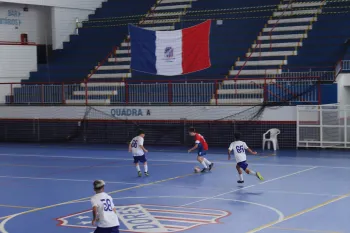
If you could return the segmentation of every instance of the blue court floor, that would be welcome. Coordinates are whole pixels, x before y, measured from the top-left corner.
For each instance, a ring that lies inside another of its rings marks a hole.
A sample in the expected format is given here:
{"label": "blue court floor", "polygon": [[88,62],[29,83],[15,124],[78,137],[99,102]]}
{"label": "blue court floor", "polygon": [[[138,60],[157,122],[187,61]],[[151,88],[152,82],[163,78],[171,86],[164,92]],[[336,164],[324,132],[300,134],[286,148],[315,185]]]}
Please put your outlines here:
{"label": "blue court floor", "polygon": [[210,150],[207,158],[215,163],[214,170],[205,174],[195,174],[192,169],[197,166],[196,155],[187,153],[187,148],[158,147],[149,149],[148,155],[150,176],[138,178],[132,162],[132,156],[127,151],[127,147],[107,146],[77,146],[17,144],[0,144],[0,222],[0,233],[89,233],[94,231],[91,221],[90,197],[94,194],[91,182],[96,179],[106,180],[106,190],[113,198],[119,214],[121,232],[129,232],[146,233],[150,232],[223,233],[251,233],[256,232],[275,233],[315,232],[330,233],[350,233],[350,152],[335,150],[281,150],[275,154],[270,151],[261,152],[255,156],[248,156],[249,168],[260,172],[266,179],[262,182],[255,177],[245,175],[245,185],[238,185],[234,161],[227,161],[226,148]]}

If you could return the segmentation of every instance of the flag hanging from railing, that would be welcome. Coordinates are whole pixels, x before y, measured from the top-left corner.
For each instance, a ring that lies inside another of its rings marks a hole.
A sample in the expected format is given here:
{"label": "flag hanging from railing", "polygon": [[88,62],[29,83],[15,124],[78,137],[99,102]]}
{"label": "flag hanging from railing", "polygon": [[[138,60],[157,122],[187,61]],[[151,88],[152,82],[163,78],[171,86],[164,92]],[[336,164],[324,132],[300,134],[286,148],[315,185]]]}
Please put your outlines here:
{"label": "flag hanging from railing", "polygon": [[158,75],[171,76],[191,73],[209,68],[211,66],[210,57],[210,47],[209,42],[211,21],[209,20],[200,24],[185,29],[172,31],[153,31],[129,25],[129,30],[131,42],[131,69],[137,71]]}

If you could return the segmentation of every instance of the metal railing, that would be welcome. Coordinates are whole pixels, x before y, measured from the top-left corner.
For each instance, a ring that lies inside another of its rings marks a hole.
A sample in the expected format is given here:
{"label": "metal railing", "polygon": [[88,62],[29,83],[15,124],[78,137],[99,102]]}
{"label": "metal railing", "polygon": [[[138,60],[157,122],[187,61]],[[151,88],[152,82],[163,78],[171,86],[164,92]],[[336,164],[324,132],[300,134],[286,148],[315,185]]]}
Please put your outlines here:
{"label": "metal railing", "polygon": [[266,75],[267,77],[272,78],[289,78],[287,77],[294,78],[313,77],[319,77],[319,80],[322,81],[334,81],[335,79],[335,72],[333,71],[317,71],[309,70],[311,71],[293,72],[294,71],[288,72],[284,72],[280,74],[270,74]]}
{"label": "metal railing", "polygon": [[338,69],[336,70],[340,69],[340,71],[338,72],[345,71],[350,71],[350,60],[344,60],[340,61],[337,65]]}
{"label": "metal railing", "polygon": [[40,83],[38,84],[0,83],[0,93],[1,103],[10,105],[17,104],[39,104],[60,105],[64,104],[85,105],[157,105],[246,105],[265,103],[282,103],[291,104],[310,103],[315,104],[319,103],[320,97],[318,78],[312,77],[306,78],[282,78],[278,79],[272,78],[248,79],[201,80],[181,81],[144,81],[102,82],[64,83]]}

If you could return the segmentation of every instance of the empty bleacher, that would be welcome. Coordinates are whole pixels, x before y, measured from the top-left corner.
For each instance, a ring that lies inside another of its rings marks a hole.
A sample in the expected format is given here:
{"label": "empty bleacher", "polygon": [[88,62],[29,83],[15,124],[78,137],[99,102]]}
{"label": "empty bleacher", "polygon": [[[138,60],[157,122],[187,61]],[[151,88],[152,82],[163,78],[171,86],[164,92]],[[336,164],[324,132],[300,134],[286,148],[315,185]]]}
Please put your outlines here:
{"label": "empty bleacher", "polygon": [[[154,6],[153,1],[143,0],[114,1],[108,0],[84,23],[78,35],[72,35],[70,42],[64,43],[64,49],[55,51],[49,59],[49,66],[39,66],[38,71],[31,74],[28,80],[23,80],[21,87],[16,87],[7,99],[9,103],[19,103],[106,104],[148,104],[152,103],[165,104],[171,103],[176,104],[186,103],[195,104],[257,104],[267,101],[279,101],[271,92],[280,93],[290,81],[275,79],[282,77],[289,78],[300,72],[300,76],[310,76],[310,71],[333,73],[336,62],[344,52],[344,42],[349,36],[349,32],[341,29],[345,27],[350,18],[346,6],[350,6],[347,1],[334,1],[266,0],[263,4],[258,0],[245,1],[207,0],[158,0]],[[212,19],[211,38],[211,53],[212,67],[206,70],[183,76],[170,77],[154,76],[130,70],[131,53],[127,27],[128,23],[136,24],[150,30],[171,30],[185,28],[202,22],[207,19]],[[66,83],[47,86],[33,85],[32,82],[48,82]],[[140,84],[141,80],[160,80],[156,83]],[[88,82],[74,85],[66,85],[70,82],[80,82],[84,80]],[[206,79],[205,83],[197,83],[194,79]],[[185,82],[168,84],[172,80]],[[271,79],[254,80],[267,77]]]}

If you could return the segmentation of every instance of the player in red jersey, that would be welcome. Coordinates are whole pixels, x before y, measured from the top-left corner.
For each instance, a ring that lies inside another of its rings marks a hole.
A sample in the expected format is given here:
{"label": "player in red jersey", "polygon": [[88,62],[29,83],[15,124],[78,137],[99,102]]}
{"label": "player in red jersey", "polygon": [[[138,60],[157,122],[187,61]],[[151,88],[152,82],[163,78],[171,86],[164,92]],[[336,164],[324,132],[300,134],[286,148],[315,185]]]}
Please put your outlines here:
{"label": "player in red jersey", "polygon": [[189,150],[188,151],[189,153],[197,149],[197,161],[202,164],[204,168],[203,168],[201,172],[205,172],[209,170],[209,172],[212,168],[214,164],[205,158],[206,152],[208,149],[208,145],[204,137],[200,134],[196,133],[196,132],[195,128],[191,127],[189,129],[189,135],[195,137],[195,146]]}

